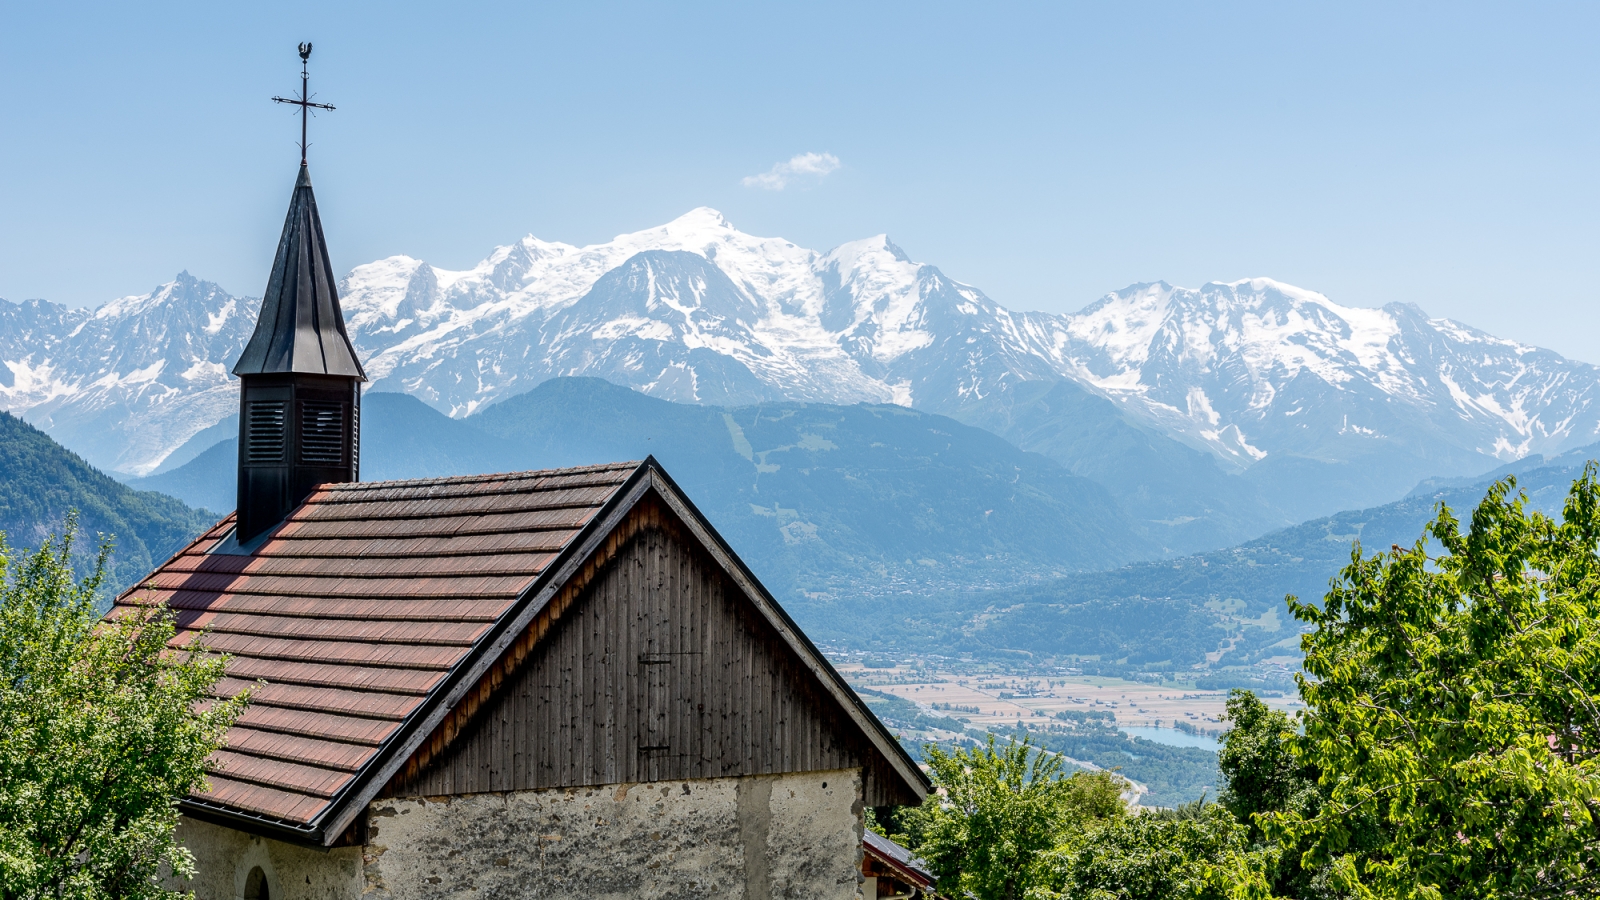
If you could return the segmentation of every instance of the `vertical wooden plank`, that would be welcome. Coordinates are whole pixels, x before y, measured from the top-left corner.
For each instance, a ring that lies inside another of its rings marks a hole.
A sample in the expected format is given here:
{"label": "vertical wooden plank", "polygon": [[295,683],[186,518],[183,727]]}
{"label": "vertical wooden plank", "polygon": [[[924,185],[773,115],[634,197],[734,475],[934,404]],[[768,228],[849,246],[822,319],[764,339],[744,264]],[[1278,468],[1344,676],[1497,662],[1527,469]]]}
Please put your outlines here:
{"label": "vertical wooden plank", "polygon": [[[508,697],[512,710],[512,719],[515,725],[512,741],[511,780],[516,789],[526,789],[531,787],[531,779],[527,770],[527,742],[531,724],[528,705],[526,701],[526,680],[517,676],[522,673],[516,673],[509,677],[516,679],[513,684],[508,685]],[[529,669],[532,659],[524,659],[523,671]]]}
{"label": "vertical wooden plank", "polygon": [[698,691],[697,700],[698,734],[696,752],[696,773],[698,777],[712,777],[718,773],[709,766],[714,750],[718,706],[713,701],[713,697],[707,689],[718,669],[715,642],[715,620],[708,605],[704,581],[698,576],[695,555],[692,551],[685,553],[685,576],[691,585],[695,598],[695,608],[700,631],[698,644],[700,665],[696,680]]}
{"label": "vertical wooden plank", "polygon": [[671,729],[673,779],[688,778],[688,762],[691,743],[688,725],[692,717],[692,704],[689,700],[691,689],[689,683],[693,667],[687,635],[689,620],[685,599],[682,594],[678,571],[681,554],[674,540],[665,531],[659,530],[663,581],[669,612],[667,624],[672,646],[673,660],[670,696],[673,722]]}
{"label": "vertical wooden plank", "polygon": [[668,748],[659,754],[658,779],[665,780],[678,778],[676,759],[679,750],[677,705],[675,692],[678,678],[681,673],[681,660],[677,655],[675,637],[674,605],[670,585],[667,542],[659,529],[653,527],[650,531],[652,548],[651,559],[653,570],[652,578],[657,612],[655,626],[659,635],[659,647],[667,662],[661,666],[660,691],[660,707],[662,743]]}
{"label": "vertical wooden plank", "polygon": [[552,708],[553,694],[552,683],[553,675],[551,671],[553,664],[550,639],[546,634],[539,649],[539,664],[536,671],[537,679],[534,683],[537,694],[536,733],[539,737],[539,744],[534,748],[538,761],[537,786],[554,786],[557,782],[554,773],[553,762],[555,726]]}
{"label": "vertical wooden plank", "polygon": [[564,783],[567,776],[567,763],[569,755],[569,745],[566,732],[569,718],[566,702],[567,694],[567,677],[568,663],[565,648],[561,646],[559,630],[554,630],[546,639],[551,642],[550,664],[548,680],[552,687],[550,705],[553,730],[550,736],[551,743],[552,773],[556,784]]}
{"label": "vertical wooden plank", "polygon": [[[761,730],[759,721],[758,696],[756,685],[758,670],[754,643],[749,639],[748,624],[743,609],[738,608],[738,603],[728,603],[739,629],[734,636],[741,659],[742,681],[739,702],[744,721],[742,749],[745,761],[743,772],[759,772],[759,746]],[[726,581],[719,575],[719,585],[726,598],[731,598],[732,592]]]}
{"label": "vertical wooden plank", "polygon": [[[641,596],[646,613],[642,621],[646,648],[651,660],[658,661],[667,655],[667,648],[662,640],[666,637],[662,623],[663,615],[658,562],[660,546],[652,529],[644,532],[641,543],[641,560],[644,583]],[[654,748],[646,757],[649,781],[662,781],[666,751],[659,749],[668,743],[667,722],[666,684],[671,674],[668,666],[652,664],[643,669],[648,682],[647,745]]]}
{"label": "vertical wooden plank", "polygon": [[593,781],[602,783],[613,780],[609,748],[610,692],[608,681],[613,665],[610,643],[606,636],[604,610],[591,603],[585,611],[585,630],[594,648],[592,657],[593,669],[587,689],[593,714],[591,725],[591,756],[589,767]]}
{"label": "vertical wooden plank", "polygon": [[703,576],[709,594],[708,600],[716,611],[719,623],[722,664],[720,672],[719,702],[727,715],[722,724],[717,751],[723,774],[731,774],[736,771],[742,771],[742,754],[740,742],[741,708],[738,703],[737,688],[741,669],[735,642],[736,623],[723,601],[720,583],[711,567],[706,566]]}
{"label": "vertical wooden plank", "polygon": [[[618,612],[618,623],[625,646],[625,654],[621,662],[626,673],[627,687],[624,696],[627,714],[624,719],[628,731],[621,760],[628,766],[630,782],[643,781],[643,767],[639,748],[643,742],[642,727],[645,715],[643,674],[638,659],[644,648],[640,639],[639,607],[630,578],[627,583],[620,583],[616,601]],[[638,543],[635,541],[627,557],[618,559],[619,578],[630,577],[635,569],[631,556],[637,552]]]}
{"label": "vertical wooden plank", "polygon": [[583,717],[579,724],[583,742],[582,762],[580,768],[582,783],[595,783],[600,773],[600,758],[598,754],[598,729],[599,711],[596,680],[601,671],[603,651],[603,641],[597,640],[590,622],[583,610],[572,610],[578,614],[572,623],[572,630],[581,636],[583,644],[583,679],[577,686],[582,705]]}
{"label": "vertical wooden plank", "polygon": [[[761,647],[748,630],[741,637],[750,678],[744,703],[751,726],[749,772],[762,772],[767,751],[766,742],[768,733],[766,712],[770,709],[763,697],[765,685]],[[741,622],[748,627],[753,616],[741,615]]]}

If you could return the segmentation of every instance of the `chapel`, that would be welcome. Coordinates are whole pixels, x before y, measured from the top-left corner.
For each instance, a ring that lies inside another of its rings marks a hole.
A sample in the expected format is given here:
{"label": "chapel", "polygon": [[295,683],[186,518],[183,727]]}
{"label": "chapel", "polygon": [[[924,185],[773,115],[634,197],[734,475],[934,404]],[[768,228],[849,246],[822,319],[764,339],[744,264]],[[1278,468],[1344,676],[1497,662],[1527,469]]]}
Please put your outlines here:
{"label": "chapel", "polygon": [[863,813],[869,807],[918,804],[931,789],[925,776],[654,459],[553,470],[382,482],[359,481],[362,364],[348,338],[308,171],[303,159],[254,333],[233,370],[241,380],[237,508],[116,601],[118,608],[162,601],[179,615],[178,647],[201,634],[208,649],[229,656],[218,697],[251,690],[251,703],[213,757],[208,789],[182,799],[179,838],[196,859],[198,876],[174,885],[207,900],[387,897],[845,899],[929,891],[927,874],[878,842],[863,856]]}

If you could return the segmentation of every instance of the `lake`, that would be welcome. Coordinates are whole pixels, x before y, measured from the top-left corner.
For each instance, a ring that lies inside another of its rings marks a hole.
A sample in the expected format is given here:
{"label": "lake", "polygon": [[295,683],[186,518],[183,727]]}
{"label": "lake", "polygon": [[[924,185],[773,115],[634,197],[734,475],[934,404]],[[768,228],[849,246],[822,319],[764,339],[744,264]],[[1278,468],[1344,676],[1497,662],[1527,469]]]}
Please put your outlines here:
{"label": "lake", "polygon": [[1196,735],[1166,727],[1127,726],[1118,729],[1131,737],[1142,738],[1158,743],[1170,746],[1199,748],[1215,752],[1220,751],[1220,742],[1212,737]]}

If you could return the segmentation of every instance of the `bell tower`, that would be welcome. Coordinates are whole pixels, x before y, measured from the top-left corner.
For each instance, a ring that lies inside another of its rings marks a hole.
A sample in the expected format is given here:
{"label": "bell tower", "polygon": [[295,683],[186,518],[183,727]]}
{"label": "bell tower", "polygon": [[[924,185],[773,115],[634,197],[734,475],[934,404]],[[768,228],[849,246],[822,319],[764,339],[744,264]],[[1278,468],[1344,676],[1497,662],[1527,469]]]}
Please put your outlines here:
{"label": "bell tower", "polygon": [[[303,129],[301,164],[255,330],[233,370],[241,382],[236,541],[241,545],[280,523],[318,484],[359,480],[360,384],[367,379],[347,334],[305,158]],[[311,102],[304,88],[299,99],[283,101],[301,105],[303,120],[310,107],[333,108]],[[310,44],[300,46],[302,61],[310,56]]]}

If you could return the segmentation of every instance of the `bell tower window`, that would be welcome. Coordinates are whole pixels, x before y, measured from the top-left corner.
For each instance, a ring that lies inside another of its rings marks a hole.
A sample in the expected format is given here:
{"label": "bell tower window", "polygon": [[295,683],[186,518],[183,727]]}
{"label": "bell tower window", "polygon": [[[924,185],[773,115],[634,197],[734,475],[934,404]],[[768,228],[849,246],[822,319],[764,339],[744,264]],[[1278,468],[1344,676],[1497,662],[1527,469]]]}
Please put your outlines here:
{"label": "bell tower window", "polygon": [[252,401],[247,404],[245,462],[254,465],[283,463],[285,454],[286,422],[286,403],[279,401]]}
{"label": "bell tower window", "polygon": [[348,404],[335,401],[305,400],[300,403],[300,463],[304,465],[329,466],[342,466],[345,462],[345,435]]}

